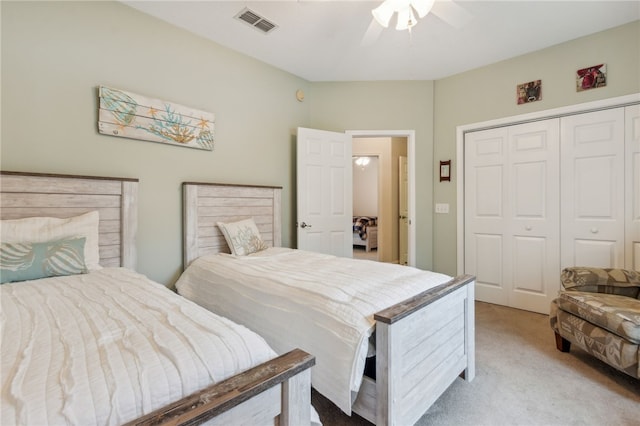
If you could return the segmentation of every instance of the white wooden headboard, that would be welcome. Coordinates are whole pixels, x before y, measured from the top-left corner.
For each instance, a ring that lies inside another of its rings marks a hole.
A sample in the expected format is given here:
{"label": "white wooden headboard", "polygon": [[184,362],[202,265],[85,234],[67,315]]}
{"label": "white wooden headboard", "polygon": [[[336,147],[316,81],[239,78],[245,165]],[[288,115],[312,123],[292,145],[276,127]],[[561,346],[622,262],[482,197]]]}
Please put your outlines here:
{"label": "white wooden headboard", "polygon": [[95,210],[99,211],[99,236],[100,264],[105,267],[123,266],[135,270],[136,259],[137,207],[138,179],[31,173],[0,171],[0,219],[15,219],[29,217],[50,217],[67,218]]}
{"label": "white wooden headboard", "polygon": [[223,252],[229,254],[230,250],[216,222],[227,222],[250,218],[254,218],[263,239],[268,245],[276,247],[281,245],[281,187],[188,182],[183,182],[183,246],[184,268],[200,256],[207,254]]}

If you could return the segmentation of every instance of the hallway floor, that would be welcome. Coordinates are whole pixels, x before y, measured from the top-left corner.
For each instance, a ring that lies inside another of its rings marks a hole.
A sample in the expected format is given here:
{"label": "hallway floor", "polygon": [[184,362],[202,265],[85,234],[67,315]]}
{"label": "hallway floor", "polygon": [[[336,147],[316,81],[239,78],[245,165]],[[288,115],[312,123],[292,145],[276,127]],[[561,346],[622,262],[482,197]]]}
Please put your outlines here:
{"label": "hallway floor", "polygon": [[358,259],[363,259],[376,261],[378,260],[377,255],[377,249],[373,249],[369,252],[366,252],[365,248],[360,246],[354,246],[353,249],[353,258]]}

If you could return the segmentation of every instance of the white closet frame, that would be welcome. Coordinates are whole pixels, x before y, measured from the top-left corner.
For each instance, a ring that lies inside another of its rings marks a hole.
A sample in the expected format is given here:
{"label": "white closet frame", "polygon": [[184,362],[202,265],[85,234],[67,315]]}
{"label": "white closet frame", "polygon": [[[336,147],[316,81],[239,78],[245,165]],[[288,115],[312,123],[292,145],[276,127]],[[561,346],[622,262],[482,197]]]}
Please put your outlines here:
{"label": "white closet frame", "polygon": [[464,270],[464,172],[464,135],[468,132],[493,128],[535,121],[605,109],[628,106],[640,103],[640,93],[622,96],[546,110],[470,124],[457,126],[456,131],[457,171],[456,175],[457,203],[457,274],[462,274]]}

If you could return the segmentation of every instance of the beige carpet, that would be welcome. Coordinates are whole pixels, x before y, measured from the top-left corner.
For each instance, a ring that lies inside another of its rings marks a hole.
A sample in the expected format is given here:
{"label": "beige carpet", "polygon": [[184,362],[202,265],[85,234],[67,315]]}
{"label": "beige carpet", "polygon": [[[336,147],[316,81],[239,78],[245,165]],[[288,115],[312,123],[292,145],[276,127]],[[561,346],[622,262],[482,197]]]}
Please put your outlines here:
{"label": "beige carpet", "polygon": [[[417,423],[421,426],[434,425],[598,425],[625,426],[640,425],[640,382],[612,368],[573,346],[569,354],[557,351],[547,316],[476,301],[476,377],[471,383],[458,378]],[[325,425],[371,425],[355,414],[351,417],[344,414],[330,402],[314,391],[311,399]]]}
{"label": "beige carpet", "polygon": [[367,253],[365,248],[360,246],[354,246],[353,249],[353,258],[359,259],[372,260],[376,261],[378,260],[378,256],[377,249],[372,249],[369,253],[368,251]]}

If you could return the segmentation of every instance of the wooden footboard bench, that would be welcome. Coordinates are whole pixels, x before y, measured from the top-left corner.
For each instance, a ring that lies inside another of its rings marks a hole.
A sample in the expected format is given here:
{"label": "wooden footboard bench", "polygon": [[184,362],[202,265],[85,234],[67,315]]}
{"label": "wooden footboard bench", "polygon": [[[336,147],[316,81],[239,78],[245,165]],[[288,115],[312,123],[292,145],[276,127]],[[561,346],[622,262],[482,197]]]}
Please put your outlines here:
{"label": "wooden footboard bench", "polygon": [[256,424],[271,425],[276,418],[275,424],[281,426],[297,426],[303,424],[308,424],[310,415],[310,369],[315,363],[314,357],[297,348],[287,353],[178,401],[127,424],[129,426],[178,425],[194,425],[206,422],[210,425]]}
{"label": "wooden footboard bench", "polygon": [[375,314],[376,326],[376,380],[365,376],[358,396],[352,409],[366,419],[378,425],[407,425],[415,423],[453,382],[460,375],[469,382],[475,377],[474,276],[464,275]]}
{"label": "wooden footboard bench", "polygon": [[378,245],[377,242],[378,238],[377,231],[377,226],[372,226],[367,228],[367,234],[364,240],[360,237],[359,232],[353,232],[353,246],[361,246],[365,247],[365,251],[369,252],[373,249],[377,249]]}

